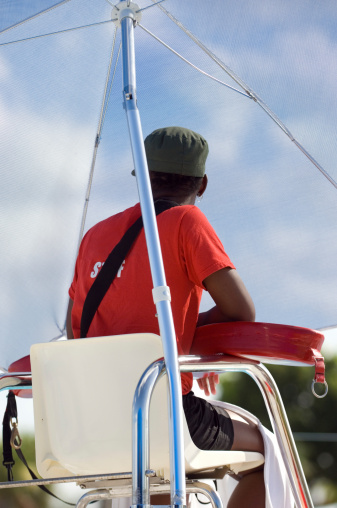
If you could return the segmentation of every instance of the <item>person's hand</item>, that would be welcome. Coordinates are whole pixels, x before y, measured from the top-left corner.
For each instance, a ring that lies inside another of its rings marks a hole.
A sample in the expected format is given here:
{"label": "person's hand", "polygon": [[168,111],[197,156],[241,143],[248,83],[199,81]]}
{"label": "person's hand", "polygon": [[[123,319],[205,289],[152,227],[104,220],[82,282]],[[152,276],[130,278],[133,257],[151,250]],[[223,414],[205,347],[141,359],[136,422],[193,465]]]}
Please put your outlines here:
{"label": "person's hand", "polygon": [[198,378],[197,381],[200,389],[204,391],[206,396],[208,396],[212,393],[214,396],[216,393],[216,386],[219,382],[219,376],[218,374],[210,373],[206,373],[202,378]]}

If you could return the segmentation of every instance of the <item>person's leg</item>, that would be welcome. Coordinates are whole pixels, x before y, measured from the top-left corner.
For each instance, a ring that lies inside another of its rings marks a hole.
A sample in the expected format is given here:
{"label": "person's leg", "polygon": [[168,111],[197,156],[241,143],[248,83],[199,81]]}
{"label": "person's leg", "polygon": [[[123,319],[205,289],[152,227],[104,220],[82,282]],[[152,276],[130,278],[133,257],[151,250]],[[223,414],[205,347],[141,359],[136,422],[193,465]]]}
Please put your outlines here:
{"label": "person's leg", "polygon": [[259,453],[264,454],[264,444],[262,436],[256,424],[232,411],[228,410],[228,413],[232,421],[234,432],[234,438],[233,443],[231,449],[235,450],[254,451]]}
{"label": "person's leg", "polygon": [[[151,495],[150,501],[151,499],[151,505],[171,505],[171,498],[170,494],[153,494],[155,495]],[[188,493],[186,496],[186,506],[190,505],[189,504],[189,499],[190,497]]]}
{"label": "person's leg", "polygon": [[263,470],[244,474],[232,494],[227,505],[227,508],[265,508],[265,490]]}
{"label": "person's leg", "polygon": [[197,447],[203,450],[230,450],[232,446],[234,437],[232,420],[228,413],[223,407],[213,405],[205,399],[196,396],[191,392],[183,397],[183,405],[189,432],[194,443]]}
{"label": "person's leg", "polygon": [[151,495],[150,499],[151,505],[170,505],[171,503],[171,498],[170,494],[153,494],[155,495]]}
{"label": "person's leg", "polygon": [[[253,506],[256,508],[265,508],[265,491],[263,466],[256,469],[242,473],[241,478],[232,495],[228,503],[227,508],[249,508]],[[228,411],[232,421],[234,430],[234,440],[231,450],[255,451],[264,454],[264,445],[262,436],[255,424],[231,411]]]}
{"label": "person's leg", "polygon": [[[183,397],[183,402],[186,418],[191,436],[194,442],[200,449],[217,450],[234,450],[253,451],[264,454],[264,446],[263,439],[256,425],[249,420],[231,411],[226,410],[220,406],[213,405],[204,399],[195,396],[191,393]],[[263,467],[242,473],[240,481],[234,491],[228,504],[228,508],[247,508],[253,506],[256,508],[265,508],[265,492],[263,472]],[[252,495],[254,499],[252,504]]]}

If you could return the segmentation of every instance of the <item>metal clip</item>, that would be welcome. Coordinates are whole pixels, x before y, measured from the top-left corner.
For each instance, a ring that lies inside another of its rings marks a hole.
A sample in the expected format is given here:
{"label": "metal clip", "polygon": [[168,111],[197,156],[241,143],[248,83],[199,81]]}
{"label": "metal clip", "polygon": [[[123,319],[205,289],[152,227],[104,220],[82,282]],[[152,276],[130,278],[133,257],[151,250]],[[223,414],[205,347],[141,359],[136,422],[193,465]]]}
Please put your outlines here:
{"label": "metal clip", "polygon": [[[318,382],[313,379],[311,387],[313,395],[318,398],[323,398],[327,395],[328,391],[328,385],[326,381],[324,379],[324,382]],[[317,384],[322,384],[325,386],[325,390],[323,394],[319,395],[315,390],[315,385]]]}
{"label": "metal clip", "polygon": [[18,426],[18,422],[13,422],[11,418],[11,426],[13,427],[12,429],[10,441],[11,446],[15,449],[20,449],[22,445],[22,440],[17,427]]}

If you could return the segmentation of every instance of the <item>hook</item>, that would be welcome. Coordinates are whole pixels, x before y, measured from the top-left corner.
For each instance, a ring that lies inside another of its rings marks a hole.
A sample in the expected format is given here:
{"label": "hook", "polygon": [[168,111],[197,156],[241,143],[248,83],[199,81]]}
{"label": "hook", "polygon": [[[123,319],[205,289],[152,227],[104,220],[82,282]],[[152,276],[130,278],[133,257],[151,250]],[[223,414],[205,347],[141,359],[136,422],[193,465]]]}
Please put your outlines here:
{"label": "hook", "polygon": [[[13,422],[11,418],[11,424],[13,428],[12,429],[10,441],[11,446],[16,450],[21,448],[22,444],[22,440],[17,427],[18,426],[18,422]],[[15,442],[17,439],[17,443]]]}

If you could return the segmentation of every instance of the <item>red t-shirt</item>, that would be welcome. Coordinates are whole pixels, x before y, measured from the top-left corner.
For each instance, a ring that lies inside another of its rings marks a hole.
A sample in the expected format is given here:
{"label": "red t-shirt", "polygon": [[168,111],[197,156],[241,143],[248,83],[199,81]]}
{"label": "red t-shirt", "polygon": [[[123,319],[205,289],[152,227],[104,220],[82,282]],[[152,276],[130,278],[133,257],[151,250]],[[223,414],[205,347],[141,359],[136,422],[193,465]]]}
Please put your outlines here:
{"label": "red t-shirt", "polygon": [[[189,205],[174,207],[160,214],[157,219],[167,284],[171,291],[171,303],[179,354],[189,354],[197,322],[203,287],[202,281],[211,274],[225,267],[234,268],[214,230],[204,215],[197,207]],[[147,332],[159,334],[159,329],[155,306],[152,296],[152,281],[149,262],[147,254],[144,230],[142,230],[128,254],[117,275],[101,303],[88,332],[88,337]],[[81,314],[85,298],[103,263],[125,232],[140,215],[140,206],[138,204],[99,223],[89,230],[82,241],[76,264],[74,278],[69,291],[70,298],[74,301],[72,313],[72,326],[75,339],[80,337]],[[192,386],[192,374],[182,374],[182,389],[184,394],[188,393]]]}

